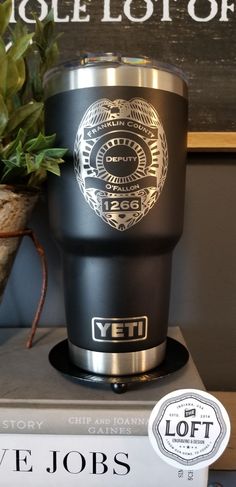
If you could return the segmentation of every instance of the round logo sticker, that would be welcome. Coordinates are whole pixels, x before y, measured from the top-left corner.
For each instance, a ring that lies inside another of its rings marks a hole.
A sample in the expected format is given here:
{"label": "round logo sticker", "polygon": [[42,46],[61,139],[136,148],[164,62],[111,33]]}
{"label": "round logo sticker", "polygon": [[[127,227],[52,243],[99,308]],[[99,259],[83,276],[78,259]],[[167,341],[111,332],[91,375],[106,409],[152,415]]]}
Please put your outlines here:
{"label": "round logo sticker", "polygon": [[98,100],[88,108],[78,128],[74,149],[74,167],[77,181],[86,201],[99,217],[116,230],[125,231],[142,220],[154,205],[160,196],[166,178],[168,163],[168,152],[165,132],[156,109],[149,103],[140,97],[129,100],[120,99],[112,100],[104,98]]}
{"label": "round logo sticker", "polygon": [[225,449],[228,443],[230,435],[230,422],[228,414],[223,406],[215,397],[204,391],[200,391],[192,389],[186,389],[173,392],[163,397],[154,408],[151,414],[149,421],[148,430],[149,438],[154,449],[161,458],[169,464],[178,468],[195,470],[209,466],[219,458]]}

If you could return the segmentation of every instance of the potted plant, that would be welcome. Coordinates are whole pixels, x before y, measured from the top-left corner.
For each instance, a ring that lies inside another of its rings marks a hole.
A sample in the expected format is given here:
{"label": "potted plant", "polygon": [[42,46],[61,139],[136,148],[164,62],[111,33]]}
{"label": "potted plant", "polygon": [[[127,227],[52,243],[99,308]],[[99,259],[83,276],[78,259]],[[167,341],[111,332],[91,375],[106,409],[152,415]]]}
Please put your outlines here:
{"label": "potted plant", "polygon": [[0,4],[0,237],[0,257],[0,296],[1,298],[19,243],[19,238],[5,238],[7,234],[12,235],[25,229],[28,220],[39,194],[40,187],[46,176],[48,171],[60,175],[60,165],[66,150],[54,147],[55,136],[45,136],[44,129],[44,110],[42,81],[44,73],[54,64],[58,57],[57,38],[55,31],[52,11],[42,23],[36,17],[34,32],[29,32],[24,24],[17,22],[13,29],[9,24],[12,7],[12,0],[6,0]]}

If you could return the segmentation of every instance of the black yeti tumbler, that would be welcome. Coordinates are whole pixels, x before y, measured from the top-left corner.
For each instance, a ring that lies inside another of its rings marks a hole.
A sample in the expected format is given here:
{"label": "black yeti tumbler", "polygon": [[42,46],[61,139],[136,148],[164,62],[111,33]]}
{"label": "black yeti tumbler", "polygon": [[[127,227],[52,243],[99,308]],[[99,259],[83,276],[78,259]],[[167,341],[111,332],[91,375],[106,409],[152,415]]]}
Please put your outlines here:
{"label": "black yeti tumbler", "polygon": [[52,177],[49,184],[49,210],[52,230],[62,250],[66,315],[67,319],[69,352],[71,361],[79,367],[94,373],[106,375],[126,375],[142,373],[154,368],[162,362],[165,356],[168,316],[172,252],[182,232],[184,200],[187,123],[187,88],[185,80],[178,70],[144,57],[136,58],[111,53],[86,55],[73,62],[69,62],[48,72],[45,79],[46,107],[46,129],[48,134],[57,133],[57,145],[69,148],[67,160],[62,167],[62,177]]}

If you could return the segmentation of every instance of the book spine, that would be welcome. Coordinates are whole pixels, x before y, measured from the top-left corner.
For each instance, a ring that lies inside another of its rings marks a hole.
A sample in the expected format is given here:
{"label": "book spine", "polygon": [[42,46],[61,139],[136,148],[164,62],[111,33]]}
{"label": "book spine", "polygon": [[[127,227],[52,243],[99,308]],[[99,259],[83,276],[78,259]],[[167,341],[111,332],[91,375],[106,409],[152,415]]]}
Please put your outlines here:
{"label": "book spine", "polygon": [[108,408],[65,408],[58,408],[37,407],[32,407],[0,407],[0,434],[50,434],[73,435],[107,435],[130,436],[143,436],[147,435],[147,427],[150,414],[150,409],[134,409],[124,408],[120,409]]}
{"label": "book spine", "polygon": [[119,487],[183,487],[207,487],[207,469],[202,469],[195,472],[191,470],[184,471],[180,468],[174,468],[161,460],[152,447],[148,437],[123,436],[69,435],[54,435],[2,434],[1,438],[0,461],[1,486],[8,487],[44,487],[63,487],[67,485],[74,487],[82,486],[91,487],[101,486],[106,487],[114,486]]}

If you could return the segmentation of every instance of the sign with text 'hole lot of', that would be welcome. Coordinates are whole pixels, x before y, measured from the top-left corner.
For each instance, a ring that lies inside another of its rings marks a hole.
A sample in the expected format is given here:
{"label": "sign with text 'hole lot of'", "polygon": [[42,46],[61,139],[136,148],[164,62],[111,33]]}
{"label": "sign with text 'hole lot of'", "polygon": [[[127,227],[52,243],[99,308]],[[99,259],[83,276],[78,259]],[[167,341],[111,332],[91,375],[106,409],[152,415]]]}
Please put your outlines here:
{"label": "sign with text 'hole lot of'", "polygon": [[12,25],[20,18],[29,28],[33,21],[32,12],[36,12],[41,20],[53,9],[58,32],[64,32],[63,36],[59,41],[62,59],[73,59],[82,51],[118,51],[130,55],[143,54],[163,62],[177,66],[184,71],[189,82],[189,131],[236,131],[235,87],[236,81],[235,59],[236,45],[235,29],[236,25],[236,0],[125,0],[121,1],[111,0],[41,0],[13,0]]}

